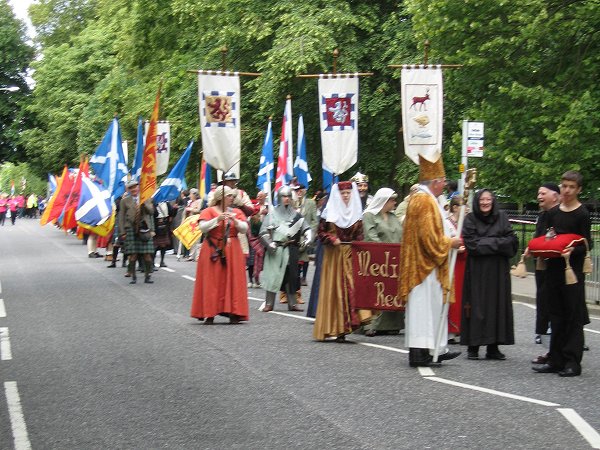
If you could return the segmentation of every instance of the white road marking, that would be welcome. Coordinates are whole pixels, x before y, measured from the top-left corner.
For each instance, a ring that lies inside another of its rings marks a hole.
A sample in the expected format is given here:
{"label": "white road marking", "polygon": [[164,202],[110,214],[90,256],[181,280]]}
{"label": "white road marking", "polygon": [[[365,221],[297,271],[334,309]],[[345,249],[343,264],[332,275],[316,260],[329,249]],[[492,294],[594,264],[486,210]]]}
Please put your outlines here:
{"label": "white road marking", "polygon": [[481,392],[499,396],[513,399],[531,403],[538,404],[544,406],[560,406],[559,404],[517,395],[495,390],[449,380],[437,377],[426,377],[425,379],[447,384],[454,386],[473,390]]}
{"label": "white road marking", "polygon": [[6,397],[13,436],[15,450],[27,450],[31,449],[31,445],[29,441],[26,424],[24,418],[17,386],[17,383],[13,381],[8,381],[4,383]]}
{"label": "white road marking", "polygon": [[195,282],[196,280],[195,278],[187,275],[182,275],[182,278]]}
{"label": "white road marking", "polygon": [[[536,306],[534,305],[522,302],[513,302],[513,304],[519,304],[519,305],[527,307],[534,310],[536,309]],[[522,294],[518,294],[516,295],[520,295]],[[524,293],[523,296],[525,296]]]}
{"label": "white road marking", "polygon": [[9,331],[7,327],[0,327],[0,360],[12,360],[12,355],[9,337]]}
{"label": "white road marking", "polygon": [[3,299],[0,298],[0,318],[2,318],[6,317],[6,312],[5,305]]}
{"label": "white road marking", "polygon": [[0,295],[2,292],[2,286],[0,281]]}
{"label": "white road marking", "polygon": [[276,311],[271,311],[270,313],[283,316],[290,317],[303,320],[310,321],[314,322],[315,319],[309,317],[296,315],[289,313],[282,312]]}
{"label": "white road marking", "polygon": [[418,370],[421,376],[426,377],[435,376],[435,374],[433,370],[429,367],[418,367]]}
{"label": "white road marking", "polygon": [[600,449],[600,434],[594,429],[578,414],[574,410],[570,408],[556,408],[575,428],[588,442],[592,448],[596,449]]}
{"label": "white road marking", "polygon": [[161,270],[163,270],[167,272],[174,273],[175,271],[176,270],[166,267],[162,267]]}
{"label": "white road marking", "polygon": [[408,350],[377,344],[363,342],[359,342],[357,343],[364,346],[371,347],[386,350],[405,354],[409,353]]}
{"label": "white road marking", "polygon": [[586,328],[584,328],[584,331],[590,332],[591,333],[600,334],[600,331],[590,329]]}

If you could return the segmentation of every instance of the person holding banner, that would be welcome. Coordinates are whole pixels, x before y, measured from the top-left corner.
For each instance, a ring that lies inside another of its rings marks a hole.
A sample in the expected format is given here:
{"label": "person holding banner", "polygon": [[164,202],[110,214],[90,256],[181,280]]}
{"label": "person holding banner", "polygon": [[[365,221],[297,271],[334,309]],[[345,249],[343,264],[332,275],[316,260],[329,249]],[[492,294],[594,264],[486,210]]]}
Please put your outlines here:
{"label": "person holding banner", "polygon": [[204,237],[201,247],[198,261],[190,316],[202,320],[207,325],[212,325],[216,315],[228,317],[231,324],[238,324],[249,319],[249,311],[245,270],[245,258],[242,252],[238,235],[247,233],[248,225],[245,214],[240,210],[231,206],[234,199],[234,193],[232,189],[226,186],[219,186],[215,191],[209,206],[200,213],[198,223]]}
{"label": "person holding banner", "polygon": [[323,245],[324,249],[316,318],[313,331],[313,335],[316,340],[323,341],[329,338],[335,338],[337,342],[346,342],[345,336],[361,326],[361,322],[367,322],[371,316],[370,311],[358,311],[353,307],[352,296],[354,285],[352,274],[351,248],[350,241],[363,241],[362,211],[362,204],[356,183],[349,181],[344,181],[336,184],[332,187],[328,202],[321,216],[318,233],[319,238]]}
{"label": "person holding banner", "polygon": [[[432,363],[434,353],[439,352],[438,362],[456,358],[461,352],[449,352],[447,346],[447,318],[443,313],[443,303],[450,289],[448,254],[452,248],[459,249],[463,244],[459,237],[450,238],[450,232],[444,221],[445,212],[436,199],[444,192],[446,182],[445,173],[441,154],[435,162],[431,162],[419,155],[419,189],[411,198],[406,213],[403,229],[402,247],[400,253],[400,270],[398,295],[401,301],[406,304],[405,317],[406,317],[405,344],[409,349],[409,366],[414,367],[426,367]],[[442,322],[441,335],[438,342],[438,331]]]}
{"label": "person holding banner", "polygon": [[[368,242],[393,243],[400,243],[402,234],[402,226],[394,213],[396,206],[397,195],[391,188],[381,188],[375,194],[363,214],[363,218],[364,240]],[[404,311],[380,311],[373,319],[370,324],[365,327],[365,335],[371,337],[377,334],[398,334],[404,327]]]}
{"label": "person holding banner", "polygon": [[462,235],[467,252],[467,258],[463,288],[461,331],[461,345],[468,345],[468,359],[479,359],[479,346],[487,345],[486,359],[505,360],[506,356],[498,348],[498,344],[509,345],[514,344],[514,332],[511,287],[510,260],[516,253],[518,248],[518,240],[504,211],[499,210],[496,197],[488,189],[482,189],[475,194],[471,212],[466,216]]}

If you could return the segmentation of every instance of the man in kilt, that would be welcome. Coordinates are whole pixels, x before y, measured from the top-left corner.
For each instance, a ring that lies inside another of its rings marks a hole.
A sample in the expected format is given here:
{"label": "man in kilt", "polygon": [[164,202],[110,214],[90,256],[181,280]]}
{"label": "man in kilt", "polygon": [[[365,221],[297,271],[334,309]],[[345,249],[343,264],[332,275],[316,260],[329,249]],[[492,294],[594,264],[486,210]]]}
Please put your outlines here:
{"label": "man in kilt", "polygon": [[128,270],[131,275],[131,279],[130,284],[136,284],[136,261],[139,254],[143,257],[145,270],[145,283],[154,283],[151,279],[151,275],[153,271],[153,257],[155,252],[153,238],[154,234],[154,207],[151,199],[149,199],[139,206],[139,186],[138,182],[132,180],[127,183],[127,193],[121,200],[118,218],[118,229],[121,236],[125,243],[125,253],[129,257]]}

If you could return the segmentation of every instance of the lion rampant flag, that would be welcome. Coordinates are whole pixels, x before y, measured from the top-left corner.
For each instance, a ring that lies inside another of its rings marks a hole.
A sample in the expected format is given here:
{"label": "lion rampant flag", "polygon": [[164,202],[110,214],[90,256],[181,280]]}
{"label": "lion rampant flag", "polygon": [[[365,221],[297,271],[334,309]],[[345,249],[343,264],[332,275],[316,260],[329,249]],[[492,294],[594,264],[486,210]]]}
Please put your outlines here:
{"label": "lion rampant flag", "polygon": [[156,190],[156,171],[157,129],[159,117],[159,107],[161,86],[159,86],[153,110],[151,117],[142,160],[142,166],[139,187],[140,185],[140,204],[151,198]]}
{"label": "lion rampant flag", "polygon": [[195,214],[185,219],[181,224],[181,225],[173,230],[173,235],[189,250],[195,242],[199,239],[202,234],[198,225],[199,214]]}

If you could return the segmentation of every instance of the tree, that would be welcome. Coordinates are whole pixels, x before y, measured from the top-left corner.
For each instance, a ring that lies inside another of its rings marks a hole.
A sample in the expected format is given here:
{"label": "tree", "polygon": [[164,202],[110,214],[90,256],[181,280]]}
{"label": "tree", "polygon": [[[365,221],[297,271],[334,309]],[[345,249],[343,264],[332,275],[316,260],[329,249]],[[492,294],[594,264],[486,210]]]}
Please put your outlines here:
{"label": "tree", "polygon": [[[25,159],[25,155],[18,141],[20,132],[27,124],[26,118],[21,109],[27,100],[29,89],[25,79],[25,74],[28,66],[34,55],[33,49],[27,42],[24,24],[16,18],[7,0],[0,0],[0,89],[0,140],[0,161],[17,161]],[[9,91],[4,88],[15,87],[18,91]]]}

